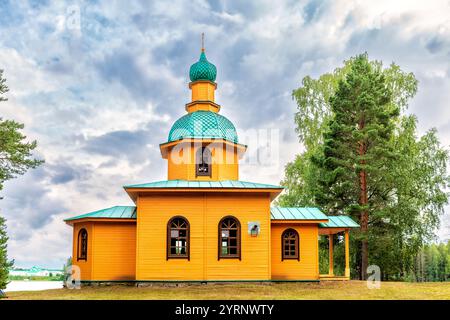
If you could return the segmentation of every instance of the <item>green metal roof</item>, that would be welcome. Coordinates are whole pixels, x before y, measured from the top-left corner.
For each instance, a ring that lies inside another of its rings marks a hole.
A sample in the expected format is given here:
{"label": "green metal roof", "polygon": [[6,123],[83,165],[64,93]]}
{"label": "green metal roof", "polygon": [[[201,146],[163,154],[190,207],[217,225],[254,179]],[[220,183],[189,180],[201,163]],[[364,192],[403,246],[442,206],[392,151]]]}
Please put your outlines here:
{"label": "green metal roof", "polygon": [[169,133],[168,142],[176,141],[185,138],[211,138],[215,139],[220,138],[231,142],[238,143],[238,136],[235,128],[232,122],[225,117],[217,113],[210,111],[197,111],[185,115],[178,119],[173,125]]}
{"label": "green metal roof", "polygon": [[214,181],[199,181],[177,180],[166,180],[160,181],[140,184],[126,185],[123,187],[128,189],[133,188],[220,188],[243,189],[283,189],[283,187],[275,185],[266,184],[250,182],[236,180]]}
{"label": "green metal roof", "polygon": [[131,219],[136,219],[136,206],[116,206],[108,208],[88,213],[77,216],[70,218],[64,220],[68,221],[75,220],[85,218],[108,218]]}
{"label": "green metal roof", "polygon": [[326,220],[329,218],[317,208],[297,207],[271,207],[271,219],[274,220]]}
{"label": "green metal roof", "polygon": [[206,80],[214,82],[216,78],[217,72],[216,66],[208,61],[206,57],[206,55],[204,51],[202,51],[200,56],[199,61],[191,65],[189,73],[190,79],[192,81],[202,80]]}
{"label": "green metal roof", "polygon": [[[271,220],[329,220],[328,222],[319,224],[319,228],[355,228],[360,226],[349,216],[327,216],[317,208],[295,207],[297,208],[275,207],[271,207]],[[66,219],[66,221],[76,220],[86,218],[104,218],[127,219],[136,219],[136,206],[115,206]],[[196,188],[200,188],[204,187],[211,188],[204,183],[211,183],[216,185],[212,188],[220,188],[217,183],[223,183],[221,188],[230,188],[229,183],[233,183],[232,188],[282,188],[278,186],[238,181],[230,181],[212,182],[200,181]],[[124,186],[131,188],[171,188],[175,187],[170,183],[177,182],[182,182],[180,187],[185,188],[185,182],[191,183],[196,181],[189,181],[173,180],[171,181],[163,181],[146,184],[128,186]]]}
{"label": "green metal roof", "polygon": [[342,215],[343,216],[328,216],[329,221],[325,223],[320,223],[319,226],[321,228],[355,228],[359,227],[359,224],[354,221],[351,217]]}
{"label": "green metal roof", "polygon": [[274,220],[328,220],[328,222],[323,223],[319,223],[319,228],[354,228],[359,227],[359,224],[354,221],[351,217],[342,215],[343,216],[328,216],[321,212],[318,208],[296,207],[271,207],[271,219]]}

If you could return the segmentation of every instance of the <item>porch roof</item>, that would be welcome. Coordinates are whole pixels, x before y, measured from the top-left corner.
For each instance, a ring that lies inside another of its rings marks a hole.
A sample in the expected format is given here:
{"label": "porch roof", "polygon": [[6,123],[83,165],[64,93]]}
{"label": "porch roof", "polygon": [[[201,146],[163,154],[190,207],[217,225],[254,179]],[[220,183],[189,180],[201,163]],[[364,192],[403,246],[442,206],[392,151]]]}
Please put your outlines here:
{"label": "porch roof", "polygon": [[317,208],[309,207],[271,207],[270,211],[271,215],[271,220],[328,220],[328,217]]}
{"label": "porch roof", "polygon": [[360,225],[354,221],[351,217],[342,215],[340,216],[327,216],[317,208],[311,207],[271,207],[271,220],[301,220],[320,220],[319,227],[324,229],[333,228],[356,228]]}
{"label": "porch roof", "polygon": [[320,229],[321,228],[355,228],[359,227],[359,224],[354,221],[351,217],[342,215],[340,216],[327,216],[328,220],[328,222],[324,222],[319,224]]}

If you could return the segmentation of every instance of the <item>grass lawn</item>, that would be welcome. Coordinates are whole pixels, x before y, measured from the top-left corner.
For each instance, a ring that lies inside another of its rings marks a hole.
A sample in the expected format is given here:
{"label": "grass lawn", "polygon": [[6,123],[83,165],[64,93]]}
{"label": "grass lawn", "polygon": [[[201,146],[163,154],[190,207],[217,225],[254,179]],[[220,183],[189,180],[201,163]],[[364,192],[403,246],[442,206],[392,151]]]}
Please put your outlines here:
{"label": "grass lawn", "polygon": [[41,291],[15,292],[8,293],[8,299],[121,299],[163,299],[178,300],[187,299],[450,299],[450,282],[444,283],[417,283],[395,282],[381,282],[381,289],[368,289],[366,283],[362,281],[346,281],[341,282],[301,283],[280,283],[262,284],[242,283],[185,285],[178,287],[168,287],[157,285],[150,287],[118,286],[83,287],[79,290],[57,289]]}

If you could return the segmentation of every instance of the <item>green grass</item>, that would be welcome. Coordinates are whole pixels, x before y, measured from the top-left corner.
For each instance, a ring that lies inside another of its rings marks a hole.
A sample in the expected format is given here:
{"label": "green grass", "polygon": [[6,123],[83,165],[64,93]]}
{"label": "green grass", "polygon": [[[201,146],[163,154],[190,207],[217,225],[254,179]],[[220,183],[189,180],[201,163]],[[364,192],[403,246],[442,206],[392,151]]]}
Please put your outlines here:
{"label": "green grass", "polygon": [[178,287],[170,287],[159,285],[147,287],[122,286],[118,285],[112,286],[83,287],[79,290],[59,289],[30,292],[8,292],[8,299],[101,299],[169,299],[173,300],[192,299],[436,299],[450,299],[450,282],[442,283],[436,283],[381,282],[381,289],[368,289],[366,283],[362,281],[343,281],[341,282],[302,283],[270,283],[266,284],[238,283],[182,285]]}

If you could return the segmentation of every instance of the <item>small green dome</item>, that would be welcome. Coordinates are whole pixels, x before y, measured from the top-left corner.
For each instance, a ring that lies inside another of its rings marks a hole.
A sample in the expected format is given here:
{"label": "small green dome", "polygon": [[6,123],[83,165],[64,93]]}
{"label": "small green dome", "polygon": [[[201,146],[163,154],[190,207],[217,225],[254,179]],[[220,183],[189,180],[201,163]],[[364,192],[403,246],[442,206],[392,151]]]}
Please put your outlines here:
{"label": "small green dome", "polygon": [[204,52],[203,50],[202,52],[199,61],[191,65],[189,75],[192,82],[199,80],[208,80],[214,82],[216,78],[217,72],[216,66],[208,61]]}
{"label": "small green dome", "polygon": [[206,138],[223,139],[231,142],[238,143],[238,136],[235,128],[231,121],[223,116],[211,111],[195,111],[197,112],[190,113],[177,120],[173,125],[169,133],[168,142],[176,141],[185,138]]}

